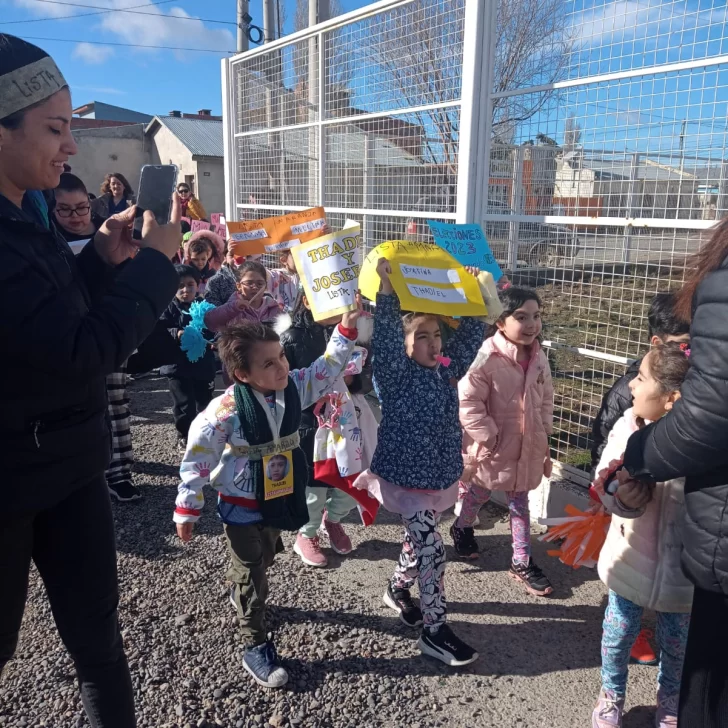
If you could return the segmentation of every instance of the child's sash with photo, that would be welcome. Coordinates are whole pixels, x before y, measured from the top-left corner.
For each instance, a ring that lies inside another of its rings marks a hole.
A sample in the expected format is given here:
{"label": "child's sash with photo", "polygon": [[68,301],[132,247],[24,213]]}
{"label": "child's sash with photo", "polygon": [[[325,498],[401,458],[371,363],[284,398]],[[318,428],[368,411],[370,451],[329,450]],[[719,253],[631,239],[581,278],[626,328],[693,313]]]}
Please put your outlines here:
{"label": "child's sash with photo", "polygon": [[294,486],[292,452],[291,450],[263,457],[264,493],[264,497],[265,501],[293,494]]}

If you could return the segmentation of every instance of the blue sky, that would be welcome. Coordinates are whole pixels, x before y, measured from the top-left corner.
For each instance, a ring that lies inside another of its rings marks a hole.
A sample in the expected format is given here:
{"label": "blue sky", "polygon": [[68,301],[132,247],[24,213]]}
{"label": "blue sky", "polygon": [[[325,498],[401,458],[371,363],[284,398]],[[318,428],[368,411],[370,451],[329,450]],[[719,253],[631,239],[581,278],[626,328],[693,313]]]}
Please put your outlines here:
{"label": "blue sky", "polygon": [[[62,16],[77,15],[96,11],[39,0],[0,0],[0,31],[26,37],[49,52],[57,62],[70,84],[75,106],[94,100],[107,102],[151,114],[164,114],[173,109],[196,111],[201,108],[210,108],[217,114],[221,113],[220,60],[226,53],[197,53],[126,48],[107,44],[118,43],[229,50],[235,48],[235,26],[179,19],[185,17],[235,22],[235,0],[173,0],[155,7],[145,7],[151,0],[63,0],[80,5],[116,8],[136,7],[138,11],[165,14],[161,17],[115,12],[75,18]],[[262,0],[252,0],[249,7],[254,23],[262,26]],[[286,31],[291,33],[296,0],[284,0],[288,18]],[[366,0],[339,0],[344,12],[369,4]],[[66,39],[79,42],[42,41],[38,38]],[[106,45],[90,45],[88,41],[101,42]]]}

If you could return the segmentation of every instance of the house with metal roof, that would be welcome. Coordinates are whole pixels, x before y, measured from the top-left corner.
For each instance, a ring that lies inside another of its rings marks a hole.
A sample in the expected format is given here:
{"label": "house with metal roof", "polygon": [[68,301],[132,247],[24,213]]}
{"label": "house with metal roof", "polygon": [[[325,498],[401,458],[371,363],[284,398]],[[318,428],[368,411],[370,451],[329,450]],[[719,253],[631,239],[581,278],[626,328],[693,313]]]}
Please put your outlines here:
{"label": "house with metal roof", "polygon": [[155,116],[145,129],[145,137],[151,144],[151,164],[175,164],[179,167],[178,181],[186,181],[209,213],[224,211],[225,195],[222,124],[220,120],[201,113],[194,115],[177,115],[174,111],[175,115],[165,116]]}

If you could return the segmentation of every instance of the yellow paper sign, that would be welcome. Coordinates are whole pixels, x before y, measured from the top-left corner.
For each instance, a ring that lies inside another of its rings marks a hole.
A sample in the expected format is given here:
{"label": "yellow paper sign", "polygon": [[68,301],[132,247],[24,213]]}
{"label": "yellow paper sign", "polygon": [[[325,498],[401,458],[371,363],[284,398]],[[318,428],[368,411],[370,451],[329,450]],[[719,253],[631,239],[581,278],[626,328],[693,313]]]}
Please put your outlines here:
{"label": "yellow paper sign", "polygon": [[360,225],[318,238],[306,244],[293,248],[292,253],[314,320],[320,321],[355,309],[359,273],[361,265],[361,242]]}
{"label": "yellow paper sign", "polygon": [[292,451],[285,452],[263,457],[264,489],[264,499],[267,500],[293,494],[293,474]]}
{"label": "yellow paper sign", "polygon": [[383,257],[390,261],[392,272],[390,278],[403,310],[454,316],[485,316],[487,312],[478,282],[454,257],[438,246],[426,243],[403,241],[389,241],[379,245],[368,254],[364,260],[359,279],[359,287],[363,295],[374,301],[381,283],[376,270],[379,259]]}
{"label": "yellow paper sign", "polygon": [[316,207],[280,216],[251,221],[227,222],[228,233],[233,242],[232,251],[236,257],[268,253],[275,253],[282,250],[287,250],[321,236],[321,230],[326,224],[324,207]]}

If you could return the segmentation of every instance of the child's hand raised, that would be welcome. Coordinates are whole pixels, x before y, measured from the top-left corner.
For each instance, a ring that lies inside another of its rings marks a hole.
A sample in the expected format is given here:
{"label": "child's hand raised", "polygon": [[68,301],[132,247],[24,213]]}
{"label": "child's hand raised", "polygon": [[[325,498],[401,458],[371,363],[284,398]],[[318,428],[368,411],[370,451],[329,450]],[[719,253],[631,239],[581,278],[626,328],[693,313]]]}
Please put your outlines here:
{"label": "child's hand raised", "polygon": [[376,271],[379,276],[381,281],[380,288],[380,292],[386,295],[393,293],[393,288],[390,280],[390,276],[392,273],[391,263],[385,258],[383,257],[378,260]]}
{"label": "child's hand raised", "polygon": [[193,534],[194,522],[188,522],[186,523],[180,523],[176,524],[177,534],[183,542],[187,542],[191,541]]}
{"label": "child's hand raised", "polygon": [[363,312],[360,292],[357,292],[356,299],[357,308],[353,311],[345,313],[342,317],[341,326],[344,328],[356,328],[357,322]]}

